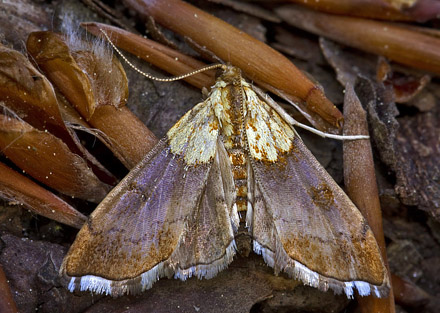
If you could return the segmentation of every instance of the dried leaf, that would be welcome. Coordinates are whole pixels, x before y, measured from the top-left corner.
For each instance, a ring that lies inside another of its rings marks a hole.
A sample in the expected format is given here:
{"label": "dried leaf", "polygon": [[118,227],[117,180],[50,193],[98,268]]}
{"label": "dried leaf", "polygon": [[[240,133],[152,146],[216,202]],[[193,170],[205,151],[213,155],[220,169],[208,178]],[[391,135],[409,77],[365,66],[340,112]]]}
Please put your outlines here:
{"label": "dried leaf", "polygon": [[[394,100],[399,103],[408,102],[420,93],[430,81],[430,76],[425,74],[407,73],[394,71],[390,64],[382,57],[377,58],[372,55],[356,53],[353,49],[345,47],[336,43],[321,37],[320,40],[320,46],[327,60],[337,73],[338,81],[344,86],[348,83],[354,84],[358,75],[372,79],[386,84],[392,87],[394,94]],[[376,73],[374,70],[376,67]]]}
{"label": "dried leaf", "polygon": [[404,205],[416,206],[420,209],[426,211],[436,219],[440,221],[440,184],[438,180],[440,173],[439,163],[440,148],[440,128],[438,124],[440,117],[440,111],[437,106],[430,112],[419,113],[415,116],[404,116],[397,119],[398,111],[393,101],[392,90],[368,80],[364,79],[356,86],[357,93],[362,102],[366,104],[372,136],[381,160],[385,164],[396,174],[395,190]]}
{"label": "dried leaf", "polygon": [[430,301],[430,295],[422,289],[413,283],[409,281],[405,280],[400,277],[396,275],[392,274],[392,284],[395,294],[396,302],[402,305],[410,307],[418,307],[422,306],[426,304]]}
{"label": "dried leaf", "polygon": [[440,74],[440,39],[435,37],[401,27],[395,24],[351,17],[345,17],[316,12],[297,6],[284,6],[276,9],[278,13],[287,23],[315,34],[329,38],[346,45],[372,53],[384,56],[391,60],[416,68]]}
{"label": "dried leaf", "polygon": [[421,92],[424,88],[430,81],[430,76],[421,74],[417,76],[415,75],[399,73],[393,71],[391,66],[384,58],[380,57],[378,63],[376,76],[378,81],[391,85],[393,89],[394,93],[394,98],[396,103],[403,103],[408,102]]}
{"label": "dried leaf", "polygon": [[80,229],[87,218],[71,206],[50,192],[26,177],[16,172],[0,162],[0,194],[2,198],[15,201],[23,205],[34,212],[41,215],[64,224]]}
{"label": "dried leaf", "polygon": [[334,69],[337,75],[337,79],[342,86],[346,86],[348,84],[354,84],[358,76],[359,75],[371,78],[376,74],[376,70],[377,58],[371,54],[357,53],[351,49],[320,36],[320,47],[327,61]]}
{"label": "dried leaf", "polygon": [[407,21],[417,19],[416,17],[411,16],[411,14],[405,10],[414,5],[417,0],[401,1],[403,0],[371,0],[367,1],[363,0],[317,0],[313,1],[295,0],[289,0],[291,1],[319,11],[336,14],[350,16],[355,16],[378,19],[397,21]]}
{"label": "dried leaf", "polygon": [[93,173],[82,158],[77,155],[72,153],[62,141],[48,132],[43,132],[36,129],[25,122],[14,117],[0,114],[0,145],[1,151],[19,167],[36,179],[48,186],[65,194],[94,202],[100,202],[109,191],[110,187],[101,182]]}
{"label": "dried leaf", "polygon": [[279,27],[275,27],[275,42],[271,45],[285,54],[292,56],[299,59],[308,61],[313,64],[317,64],[321,65],[326,64],[325,60],[322,54],[319,49],[317,41],[304,36],[287,31],[285,28]]}
{"label": "dried leaf", "polygon": [[50,82],[31,64],[27,58],[17,51],[0,46],[0,101],[3,100],[4,105],[10,109],[22,119],[37,129],[50,132],[62,140],[73,152],[82,156],[86,159],[100,179],[113,185],[116,181],[113,175],[109,172],[83,147],[73,131],[67,127],[61,114],[57,96]]}
{"label": "dried leaf", "polygon": [[440,174],[440,127],[439,123],[440,117],[440,111],[437,105],[434,111],[417,114],[416,116],[407,116],[399,118],[398,121],[400,126],[396,135],[396,141],[394,145],[396,153],[396,163],[394,167],[397,180],[395,189],[402,202],[407,205],[417,205],[419,209],[426,211],[439,221],[440,219],[440,182],[438,178]]}

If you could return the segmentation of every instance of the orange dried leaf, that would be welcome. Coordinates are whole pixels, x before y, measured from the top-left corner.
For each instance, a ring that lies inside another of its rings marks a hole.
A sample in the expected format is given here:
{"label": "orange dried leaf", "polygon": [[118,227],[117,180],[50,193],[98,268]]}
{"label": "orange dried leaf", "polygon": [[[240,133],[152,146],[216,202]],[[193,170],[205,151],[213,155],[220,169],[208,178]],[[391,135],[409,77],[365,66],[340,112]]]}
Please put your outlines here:
{"label": "orange dried leaf", "polygon": [[3,101],[5,105],[16,113],[21,118],[33,126],[41,130],[47,130],[64,139],[70,137],[59,110],[56,96],[51,84],[29,61],[26,57],[17,51],[1,46],[0,47],[0,101]]}
{"label": "orange dried leaf", "polygon": [[289,0],[290,2],[294,2],[319,11],[336,14],[351,16],[356,16],[377,19],[400,21],[408,21],[413,19],[410,15],[400,11],[400,8],[393,5],[392,1],[374,0],[364,1],[366,0],[313,0],[309,1],[299,0]]}
{"label": "orange dried leaf", "polygon": [[0,197],[10,200],[13,200],[22,204],[29,209],[38,214],[59,222],[80,229],[87,218],[67,203],[26,177],[16,172],[0,162]]}
{"label": "orange dried leaf", "polygon": [[[180,34],[188,37],[197,44],[212,52],[220,58],[242,69],[249,78],[266,87],[272,86],[270,90],[284,97],[291,103],[297,106],[314,125],[322,129],[327,129],[339,125],[342,120],[342,115],[337,109],[325,96],[320,88],[313,83],[284,56],[272,48],[219,19],[182,1],[176,0],[145,0],[141,1],[133,0],[128,0],[124,3],[142,15],[149,14],[159,23]],[[302,99],[304,103],[296,103],[297,99]],[[317,118],[319,114],[327,123]]]}
{"label": "orange dried leaf", "polygon": [[0,114],[0,150],[19,167],[36,179],[48,186],[65,194],[94,202],[98,202],[102,200],[109,190],[109,186],[101,182],[93,173],[81,157],[71,152],[65,144],[58,138],[47,132],[39,131],[23,121],[10,116]]}
{"label": "orange dried leaf", "polygon": [[288,23],[294,26],[324,37],[330,38],[340,43],[375,54],[382,55],[392,60],[409,66],[439,74],[440,70],[440,39],[417,31],[413,31],[395,24],[364,19],[359,18],[338,16],[329,14],[321,13],[303,8],[299,6],[283,6],[276,10],[280,16]]}
{"label": "orange dried leaf", "polygon": [[32,58],[43,71],[48,78],[59,88],[64,95],[76,108],[84,117],[88,120],[95,110],[96,105],[91,83],[88,77],[76,63],[70,52],[68,47],[61,36],[52,32],[34,32],[29,35],[27,42],[27,49]]}

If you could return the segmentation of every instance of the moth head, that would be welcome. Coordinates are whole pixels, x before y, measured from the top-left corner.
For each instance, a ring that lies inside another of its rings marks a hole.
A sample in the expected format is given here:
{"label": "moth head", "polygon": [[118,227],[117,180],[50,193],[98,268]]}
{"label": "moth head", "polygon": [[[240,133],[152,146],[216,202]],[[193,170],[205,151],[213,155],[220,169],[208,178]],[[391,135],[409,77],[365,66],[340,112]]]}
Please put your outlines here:
{"label": "moth head", "polygon": [[221,68],[221,74],[217,76],[217,80],[221,80],[225,82],[226,83],[232,83],[232,84],[240,82],[242,77],[241,74],[241,70],[238,68],[234,66],[230,65],[222,65]]}

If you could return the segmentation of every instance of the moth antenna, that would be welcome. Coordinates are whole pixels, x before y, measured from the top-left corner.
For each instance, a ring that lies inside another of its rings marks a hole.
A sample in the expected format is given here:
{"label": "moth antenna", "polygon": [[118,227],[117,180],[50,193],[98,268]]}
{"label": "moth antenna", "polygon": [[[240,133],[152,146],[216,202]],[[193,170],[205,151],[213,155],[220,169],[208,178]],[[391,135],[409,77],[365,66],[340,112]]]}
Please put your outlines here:
{"label": "moth antenna", "polygon": [[138,68],[128,60],[125,56],[116,46],[111,40],[107,33],[102,29],[100,29],[100,30],[103,34],[112,47],[123,60],[133,69],[143,76],[149,79],[162,82],[171,82],[183,79],[205,71],[224,67],[224,65],[222,64],[216,64],[204,67],[186,74],[174,77],[168,78],[161,78],[153,76],[151,74],[144,72]]}
{"label": "moth antenna", "polygon": [[366,135],[338,135],[327,133],[320,131],[319,130],[301,123],[297,121],[292,118],[292,119],[293,120],[289,121],[293,126],[297,126],[301,128],[305,129],[313,133],[325,138],[330,138],[340,140],[352,140],[369,139],[370,137]]}
{"label": "moth antenna", "polygon": [[323,132],[318,130],[314,128],[301,123],[297,121],[292,117],[285,111],[270,97],[266,94],[259,88],[255,86],[252,86],[253,90],[263,99],[282,117],[289,123],[293,126],[297,126],[325,138],[330,138],[338,140],[353,140],[368,139],[371,137],[364,135],[337,135]]}

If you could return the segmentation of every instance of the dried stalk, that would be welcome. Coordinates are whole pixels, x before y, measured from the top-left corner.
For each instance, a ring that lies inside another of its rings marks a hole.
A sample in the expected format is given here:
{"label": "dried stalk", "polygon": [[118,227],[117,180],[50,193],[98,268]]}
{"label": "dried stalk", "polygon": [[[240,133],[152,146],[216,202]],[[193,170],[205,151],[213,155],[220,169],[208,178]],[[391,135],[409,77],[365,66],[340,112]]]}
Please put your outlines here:
{"label": "dried stalk", "polygon": [[[345,141],[343,145],[344,171],[344,180],[347,193],[362,213],[367,220],[374,234],[380,248],[382,256],[389,273],[389,268],[386,255],[386,248],[382,225],[382,218],[377,186],[371,147],[370,142],[366,140],[358,140],[356,141]],[[344,135],[368,135],[368,128],[366,120],[366,114],[361,105],[355,93],[352,85],[347,85],[344,104],[344,114],[345,120],[344,131]],[[389,298],[376,298],[372,296],[364,297],[358,297],[358,301],[361,307],[362,312],[385,312],[395,313],[393,291],[391,287]]]}
{"label": "dried stalk", "polygon": [[0,162],[0,193],[3,198],[13,200],[22,204],[27,208],[38,214],[67,225],[80,229],[87,218],[71,206],[50,192],[24,176],[16,172]]}

